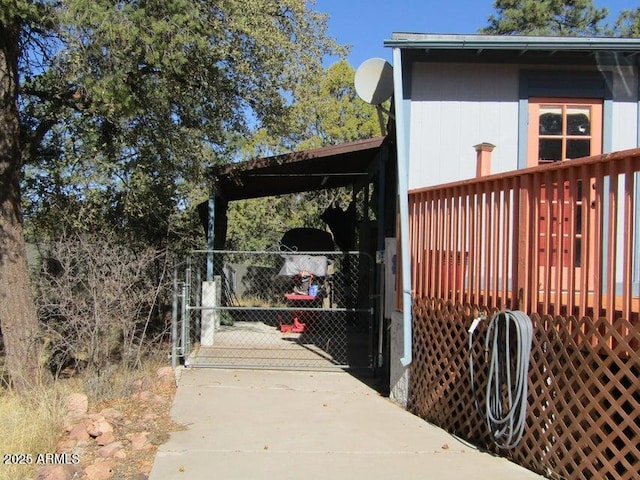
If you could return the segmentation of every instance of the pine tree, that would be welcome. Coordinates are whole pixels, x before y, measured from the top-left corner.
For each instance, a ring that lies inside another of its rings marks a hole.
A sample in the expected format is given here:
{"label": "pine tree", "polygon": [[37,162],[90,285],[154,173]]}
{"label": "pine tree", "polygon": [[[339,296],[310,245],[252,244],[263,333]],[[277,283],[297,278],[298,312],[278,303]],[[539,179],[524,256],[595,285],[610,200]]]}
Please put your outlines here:
{"label": "pine tree", "polygon": [[480,29],[480,33],[504,35],[539,35],[562,36],[593,36],[602,35],[606,30],[602,23],[609,11],[605,8],[596,8],[591,0],[496,0],[494,4],[497,14],[488,16],[489,25]]}

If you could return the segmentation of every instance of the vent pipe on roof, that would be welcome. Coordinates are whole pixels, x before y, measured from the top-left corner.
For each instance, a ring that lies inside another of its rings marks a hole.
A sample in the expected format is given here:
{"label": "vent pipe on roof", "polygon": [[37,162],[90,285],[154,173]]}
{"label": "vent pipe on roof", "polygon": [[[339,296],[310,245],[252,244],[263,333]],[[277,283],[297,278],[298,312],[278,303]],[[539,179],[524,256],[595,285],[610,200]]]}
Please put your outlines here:
{"label": "vent pipe on roof", "polygon": [[491,162],[492,152],[496,146],[490,143],[484,142],[474,146],[477,154],[476,167],[476,177],[481,177],[485,176],[490,175],[491,171]]}

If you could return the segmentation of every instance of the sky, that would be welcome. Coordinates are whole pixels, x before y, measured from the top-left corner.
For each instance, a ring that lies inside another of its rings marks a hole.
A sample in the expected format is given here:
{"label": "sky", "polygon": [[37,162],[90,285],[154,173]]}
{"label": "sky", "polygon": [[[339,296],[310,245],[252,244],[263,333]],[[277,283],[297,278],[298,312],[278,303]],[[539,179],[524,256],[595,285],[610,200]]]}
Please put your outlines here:
{"label": "sky", "polygon": [[[351,52],[347,59],[355,69],[366,59],[374,57],[381,57],[391,62],[391,49],[383,46],[384,40],[390,39],[393,32],[437,33],[477,33],[478,28],[487,25],[488,16],[495,12],[493,0],[315,0],[315,10],[329,14],[328,26],[330,35],[337,39],[339,43],[351,45]],[[610,13],[610,21],[613,22],[621,10],[640,8],[640,0],[595,0],[594,3],[597,8],[607,7]]]}

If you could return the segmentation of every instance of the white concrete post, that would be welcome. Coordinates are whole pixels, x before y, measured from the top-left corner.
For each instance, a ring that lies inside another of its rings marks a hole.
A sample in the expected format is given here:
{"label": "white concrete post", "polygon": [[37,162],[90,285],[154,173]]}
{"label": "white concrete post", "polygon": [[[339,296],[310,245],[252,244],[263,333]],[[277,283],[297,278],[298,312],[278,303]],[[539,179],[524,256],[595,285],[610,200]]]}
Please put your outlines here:
{"label": "white concrete post", "polygon": [[220,311],[213,308],[220,306],[221,302],[221,276],[215,276],[213,281],[205,281],[202,285],[202,308],[201,315],[201,346],[205,347],[214,345],[215,332],[220,326]]}

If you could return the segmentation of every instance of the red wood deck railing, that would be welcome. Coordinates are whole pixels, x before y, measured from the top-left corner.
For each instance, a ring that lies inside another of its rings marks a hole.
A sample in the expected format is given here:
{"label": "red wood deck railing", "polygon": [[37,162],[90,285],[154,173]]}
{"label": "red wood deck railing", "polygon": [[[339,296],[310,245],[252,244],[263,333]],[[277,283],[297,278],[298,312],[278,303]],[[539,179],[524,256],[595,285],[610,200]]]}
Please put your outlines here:
{"label": "red wood deck railing", "polygon": [[409,191],[410,241],[412,268],[412,289],[415,297],[439,298],[489,307],[519,309],[529,313],[613,319],[621,317],[637,324],[640,313],[640,296],[638,291],[640,218],[640,148],[547,165],[427,188]]}

